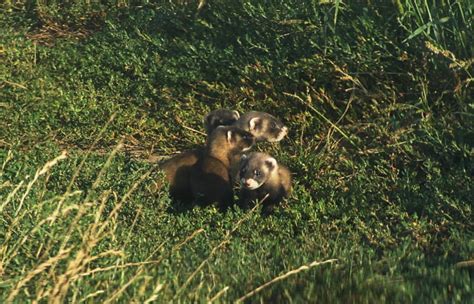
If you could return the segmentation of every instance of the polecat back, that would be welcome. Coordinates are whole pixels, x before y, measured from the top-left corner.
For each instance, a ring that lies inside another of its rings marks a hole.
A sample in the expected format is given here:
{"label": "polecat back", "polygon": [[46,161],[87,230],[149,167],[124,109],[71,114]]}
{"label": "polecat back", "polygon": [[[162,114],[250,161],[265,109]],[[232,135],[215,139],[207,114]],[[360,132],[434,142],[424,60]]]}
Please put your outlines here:
{"label": "polecat back", "polygon": [[241,186],[240,197],[240,202],[242,207],[247,207],[252,201],[261,200],[268,196],[263,202],[264,207],[268,211],[275,205],[281,202],[284,198],[288,197],[291,191],[291,173],[287,167],[277,163],[276,159],[267,154],[258,152],[254,152],[247,155],[242,156],[240,164],[240,182]]}
{"label": "polecat back", "polygon": [[251,111],[244,114],[236,121],[234,125],[253,134],[257,141],[261,141],[265,140],[271,142],[276,142],[282,140],[288,131],[287,127],[278,119],[270,114],[263,112]]}

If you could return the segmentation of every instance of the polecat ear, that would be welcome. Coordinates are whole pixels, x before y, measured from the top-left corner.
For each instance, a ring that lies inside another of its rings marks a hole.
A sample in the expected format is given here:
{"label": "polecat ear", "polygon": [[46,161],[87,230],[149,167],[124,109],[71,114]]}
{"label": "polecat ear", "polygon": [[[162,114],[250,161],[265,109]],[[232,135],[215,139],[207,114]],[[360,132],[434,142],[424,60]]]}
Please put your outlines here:
{"label": "polecat ear", "polygon": [[207,121],[209,125],[210,126],[214,126],[216,121],[216,117],[214,116],[209,116],[207,117]]}
{"label": "polecat ear", "polygon": [[228,130],[227,133],[227,141],[230,143],[232,139],[233,135],[233,132],[230,130]]}
{"label": "polecat ear", "polygon": [[239,119],[240,117],[240,115],[238,111],[234,110],[233,113],[236,119]]}
{"label": "polecat ear", "polygon": [[265,164],[267,165],[270,170],[272,170],[276,168],[277,166],[277,162],[275,158],[271,157],[270,157],[265,160]]}
{"label": "polecat ear", "polygon": [[249,124],[249,129],[251,130],[255,130],[260,123],[261,119],[257,117],[253,117],[255,118],[250,119]]}

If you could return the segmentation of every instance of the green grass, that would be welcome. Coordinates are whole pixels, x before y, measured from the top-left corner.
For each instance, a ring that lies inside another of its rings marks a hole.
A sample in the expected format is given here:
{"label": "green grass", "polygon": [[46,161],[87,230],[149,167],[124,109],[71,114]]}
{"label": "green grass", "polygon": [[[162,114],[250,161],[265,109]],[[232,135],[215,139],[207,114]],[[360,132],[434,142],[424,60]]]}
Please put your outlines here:
{"label": "green grass", "polygon": [[[43,4],[39,1],[7,2],[0,9],[0,301],[143,302],[235,301],[249,294],[245,301],[260,302],[461,302],[474,301],[472,277],[474,253],[473,213],[473,77],[474,5],[467,1],[399,1],[353,5],[340,1],[205,1],[198,10],[198,1],[124,2],[120,4]],[[289,136],[279,144],[259,144],[258,149],[272,154],[294,172],[294,192],[289,200],[271,216],[262,216],[258,207],[249,211],[236,207],[224,213],[213,207],[186,209],[172,204],[165,188],[157,191],[154,186],[164,178],[152,159],[204,143],[203,136],[188,129],[202,130],[202,116],[218,107],[267,111],[281,118],[290,128]],[[337,262],[303,266],[333,259]]]}

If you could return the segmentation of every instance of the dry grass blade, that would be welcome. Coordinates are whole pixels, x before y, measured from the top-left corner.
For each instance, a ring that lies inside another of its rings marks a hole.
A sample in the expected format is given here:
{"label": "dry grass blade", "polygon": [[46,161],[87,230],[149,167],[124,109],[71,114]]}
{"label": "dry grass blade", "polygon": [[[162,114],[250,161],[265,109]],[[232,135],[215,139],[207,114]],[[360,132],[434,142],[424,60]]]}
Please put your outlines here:
{"label": "dry grass blade", "polygon": [[13,159],[13,154],[12,150],[9,150],[7,154],[7,156],[4,161],[1,168],[0,172],[0,176],[2,176],[7,164],[8,164],[9,161]]}
{"label": "dry grass blade", "polygon": [[33,179],[27,186],[27,188],[25,192],[20,201],[20,203],[16,212],[15,215],[18,215],[19,211],[20,211],[25,199],[31,190],[33,185],[38,179],[38,178],[46,173],[61,160],[65,159],[67,157],[67,153],[66,151],[62,151],[62,152],[59,156],[48,162],[44,165],[42,169],[37,171]]}
{"label": "dry grass blade", "polygon": [[158,297],[158,293],[163,289],[164,285],[165,284],[158,283],[157,284],[154,289],[152,295],[146,300],[142,303],[147,304],[156,301],[157,297]]}
{"label": "dry grass blade", "polygon": [[26,91],[27,87],[25,85],[13,82],[7,81],[8,80],[3,80],[3,83],[7,84],[11,86],[23,89],[25,89]]}
{"label": "dry grass blade", "polygon": [[[88,157],[91,153],[94,148],[102,137],[105,132],[114,119],[117,113],[113,113],[107,122],[102,128],[99,132],[94,141],[87,151],[86,150],[85,155],[78,166],[73,175],[68,185],[65,194],[71,192],[73,186],[80,173],[82,168],[83,168]],[[63,196],[63,197],[58,204],[55,211],[51,217],[51,221],[50,226],[54,223],[67,196]]]}
{"label": "dry grass blade", "polygon": [[243,217],[234,225],[233,229],[227,232],[224,238],[218,245],[213,248],[207,258],[202,261],[201,263],[178,290],[175,295],[173,299],[176,299],[182,292],[187,285],[191,282],[194,277],[204,266],[210,259],[210,258],[214,256],[217,251],[227,243],[228,243],[233,232],[237,230],[240,226],[242,222],[246,220],[268,197],[268,194],[259,202]]}
{"label": "dry grass blade", "polygon": [[466,261],[462,261],[455,264],[456,268],[463,268],[474,267],[474,260],[468,260]]}
{"label": "dry grass blade", "polygon": [[14,190],[10,192],[5,200],[0,207],[0,212],[2,212],[5,207],[13,198],[20,189],[24,183],[24,181],[21,181],[15,188]]}
{"label": "dry grass blade", "polygon": [[[319,116],[328,123],[335,129],[345,138],[355,147],[357,147],[357,146],[349,137],[346,133],[324,115],[308,102],[306,102],[299,96],[295,94],[292,94],[284,92],[283,94],[294,98],[302,102],[302,104],[307,106]],[[308,99],[310,99],[310,97],[308,94]]]}
{"label": "dry grass blade", "polygon": [[125,284],[119,289],[115,292],[112,294],[113,295],[103,302],[104,304],[113,302],[114,301],[129,287],[132,283],[138,279],[143,272],[143,268],[140,268],[134,276]]}
{"label": "dry grass blade", "polygon": [[[144,265],[159,264],[164,258],[164,256],[157,260],[153,260],[149,261],[127,263],[122,265],[116,265],[103,268],[98,268],[82,273],[77,274],[69,279],[72,281],[76,280],[80,277],[88,276],[99,272],[103,272],[113,270],[122,269],[130,267],[139,267],[136,273],[133,278],[114,292],[111,297],[107,299],[104,303],[115,301],[125,290],[127,288],[138,278],[140,274],[145,271]],[[195,231],[194,232],[172,248],[171,253],[178,250],[185,244],[205,230],[203,230],[202,228]],[[154,301],[157,297],[157,293],[162,289],[164,285],[160,283],[158,283],[153,292],[153,295],[149,297],[150,298],[144,302],[147,303]]]}
{"label": "dry grass blade", "polygon": [[187,126],[186,125],[182,125],[182,127],[184,127],[186,129],[201,135],[206,136],[207,136],[207,134],[203,132]]}
{"label": "dry grass blade", "polygon": [[87,301],[87,300],[104,293],[106,291],[102,290],[98,290],[98,291],[92,293],[88,295],[79,301],[79,303],[81,303]]}
{"label": "dry grass blade", "polygon": [[66,38],[71,39],[82,39],[90,35],[91,31],[87,29],[83,28],[76,30],[72,29],[68,26],[63,24],[59,24],[55,22],[48,20],[44,20],[44,23],[41,29],[34,33],[27,34],[27,38],[28,38],[40,44],[49,45],[49,46],[53,45],[56,39]]}
{"label": "dry grass blade", "polygon": [[[145,265],[155,264],[159,264],[163,260],[164,256],[156,260],[148,260],[141,262],[132,262],[120,265],[116,265],[102,268],[96,268],[86,272],[79,274],[72,279],[77,279],[77,277],[82,277],[91,275],[96,273],[103,272],[131,267],[141,267]],[[185,244],[199,234],[205,230],[200,228],[187,237],[181,242],[176,245],[172,248],[171,253],[178,250]],[[161,246],[157,249],[159,249],[163,246]],[[151,256],[154,254],[150,255]]]}
{"label": "dry grass blade", "polygon": [[207,302],[210,303],[211,303],[215,301],[221,297],[229,288],[229,286],[224,287],[222,290],[221,290],[213,297]]}
{"label": "dry grass blade", "polygon": [[273,279],[270,281],[263,284],[240,298],[235,301],[237,302],[241,302],[248,298],[252,296],[269,286],[288,277],[296,274],[302,271],[308,270],[316,266],[335,262],[338,260],[336,259],[330,259],[325,261],[319,262],[320,261],[315,261],[307,265],[304,265],[296,269],[290,271]]}
{"label": "dry grass blade", "polygon": [[26,275],[21,281],[19,281],[8,297],[6,302],[12,302],[23,286],[27,283],[33,278],[37,275],[41,273],[47,268],[61,260],[69,256],[71,249],[64,249],[66,250],[61,250],[57,255],[53,257],[41,264],[33,270]]}

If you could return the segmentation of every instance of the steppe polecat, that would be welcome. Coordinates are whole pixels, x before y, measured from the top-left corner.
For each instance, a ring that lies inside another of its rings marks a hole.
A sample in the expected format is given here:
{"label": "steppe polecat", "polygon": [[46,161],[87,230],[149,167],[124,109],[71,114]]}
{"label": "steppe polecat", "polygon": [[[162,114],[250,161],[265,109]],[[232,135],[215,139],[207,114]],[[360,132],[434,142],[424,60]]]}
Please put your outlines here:
{"label": "steppe polecat", "polygon": [[278,119],[270,114],[263,112],[251,111],[242,115],[234,124],[236,126],[240,128],[253,134],[257,141],[261,141],[266,140],[270,142],[276,142],[282,140],[288,131],[287,127]]}
{"label": "steppe polecat", "polygon": [[251,133],[242,130],[234,126],[220,126],[211,133],[207,141],[206,147],[196,163],[191,169],[190,178],[190,182],[193,198],[205,204],[216,202],[223,208],[233,202],[233,194],[229,171],[231,162],[235,155],[250,149],[256,140]]}
{"label": "steppe polecat", "polygon": [[[190,177],[191,167],[195,165],[203,153],[205,147],[198,147],[198,148],[181,153],[163,162],[160,167],[164,172],[170,186],[169,189],[171,197],[176,200],[187,201],[192,200],[191,192]],[[240,116],[240,114],[236,111],[225,109],[217,109],[207,114],[204,120],[204,125],[208,136],[219,126],[224,126],[231,125],[237,121]]]}
{"label": "steppe polecat", "polygon": [[247,155],[242,155],[240,163],[240,172],[239,174],[241,187],[240,194],[240,203],[243,208],[248,207],[249,203],[256,200],[261,200],[268,196],[263,202],[264,210],[269,211],[277,204],[290,195],[291,189],[291,174],[288,168],[277,163],[276,159],[267,154],[258,152],[254,152]]}

